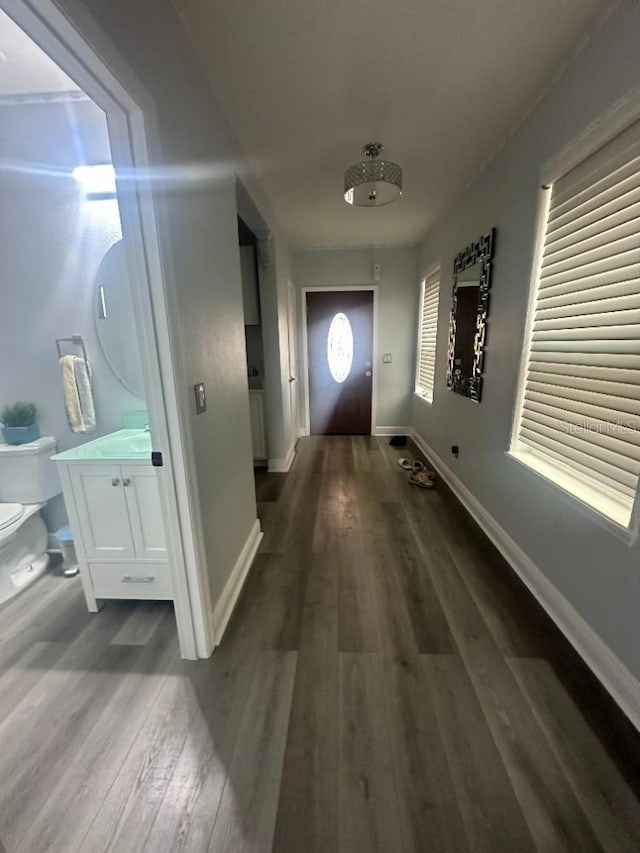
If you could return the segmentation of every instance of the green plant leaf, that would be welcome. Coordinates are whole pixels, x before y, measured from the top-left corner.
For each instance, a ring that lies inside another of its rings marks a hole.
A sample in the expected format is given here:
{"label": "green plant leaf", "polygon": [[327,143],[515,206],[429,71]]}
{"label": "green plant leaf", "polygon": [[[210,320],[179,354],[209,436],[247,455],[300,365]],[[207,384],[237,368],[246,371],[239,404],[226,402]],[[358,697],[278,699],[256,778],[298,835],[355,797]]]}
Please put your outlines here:
{"label": "green plant leaf", "polygon": [[27,402],[19,401],[14,403],[4,405],[0,411],[0,420],[5,427],[22,427],[29,426],[35,423],[37,415],[37,408],[34,402]]}

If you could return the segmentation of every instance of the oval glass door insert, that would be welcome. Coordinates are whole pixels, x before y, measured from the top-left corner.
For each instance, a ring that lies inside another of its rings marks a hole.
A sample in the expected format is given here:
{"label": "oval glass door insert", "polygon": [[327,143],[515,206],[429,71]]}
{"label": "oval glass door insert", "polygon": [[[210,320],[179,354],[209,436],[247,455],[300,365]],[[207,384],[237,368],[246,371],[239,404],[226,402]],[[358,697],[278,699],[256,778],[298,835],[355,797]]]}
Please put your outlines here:
{"label": "oval glass door insert", "polygon": [[327,358],[329,369],[334,380],[338,383],[343,383],[350,374],[353,361],[353,331],[348,317],[343,313],[339,312],[333,318],[330,325],[327,338]]}

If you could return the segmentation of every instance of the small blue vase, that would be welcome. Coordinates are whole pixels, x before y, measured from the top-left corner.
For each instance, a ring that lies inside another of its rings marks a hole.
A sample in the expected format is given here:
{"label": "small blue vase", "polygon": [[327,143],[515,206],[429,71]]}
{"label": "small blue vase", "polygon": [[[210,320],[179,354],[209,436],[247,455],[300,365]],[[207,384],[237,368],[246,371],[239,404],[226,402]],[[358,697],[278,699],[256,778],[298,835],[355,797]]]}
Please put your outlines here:
{"label": "small blue vase", "polygon": [[16,446],[32,442],[40,438],[40,432],[37,423],[32,425],[19,427],[2,427],[2,434],[4,439],[7,444]]}

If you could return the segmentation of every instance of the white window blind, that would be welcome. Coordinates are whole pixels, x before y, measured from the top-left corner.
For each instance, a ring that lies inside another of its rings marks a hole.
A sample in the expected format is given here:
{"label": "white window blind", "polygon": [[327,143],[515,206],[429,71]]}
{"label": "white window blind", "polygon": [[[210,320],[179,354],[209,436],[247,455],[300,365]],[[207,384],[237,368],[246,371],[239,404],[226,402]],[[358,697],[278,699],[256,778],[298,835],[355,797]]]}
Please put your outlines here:
{"label": "white window blind", "polygon": [[629,526],[640,473],[640,123],[636,123],[552,185],[537,292],[514,451],[524,452],[520,459],[543,463],[544,473],[622,526]]}
{"label": "white window blind", "polygon": [[438,267],[428,274],[422,284],[420,322],[419,326],[417,363],[415,392],[430,402],[434,401],[433,396],[435,373],[435,361],[440,283],[440,268]]}

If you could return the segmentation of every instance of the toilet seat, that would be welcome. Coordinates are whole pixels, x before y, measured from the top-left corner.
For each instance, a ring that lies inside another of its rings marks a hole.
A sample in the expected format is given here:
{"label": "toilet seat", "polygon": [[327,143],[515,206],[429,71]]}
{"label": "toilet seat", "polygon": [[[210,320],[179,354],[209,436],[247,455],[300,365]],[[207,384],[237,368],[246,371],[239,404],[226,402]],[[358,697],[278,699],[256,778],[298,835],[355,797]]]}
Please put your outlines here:
{"label": "toilet seat", "polygon": [[20,519],[21,519],[24,513],[24,507],[22,504],[14,503],[0,503],[0,531],[5,529]]}

